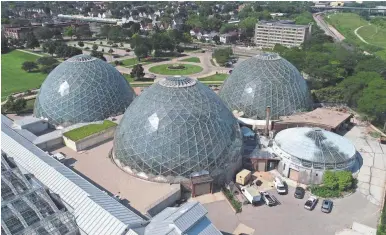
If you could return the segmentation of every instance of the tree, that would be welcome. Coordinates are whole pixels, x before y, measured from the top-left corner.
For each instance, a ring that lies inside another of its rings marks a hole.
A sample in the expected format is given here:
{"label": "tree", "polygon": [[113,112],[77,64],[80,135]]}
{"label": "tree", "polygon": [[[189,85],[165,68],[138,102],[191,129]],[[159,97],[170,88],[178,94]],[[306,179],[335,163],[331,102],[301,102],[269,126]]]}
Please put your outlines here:
{"label": "tree", "polygon": [[238,27],[236,24],[223,24],[220,29],[220,33],[222,34],[227,33],[231,31],[233,31],[239,28]]}
{"label": "tree", "polygon": [[83,26],[76,27],[74,35],[79,39],[82,38],[90,38],[92,35],[92,31],[91,33],[89,25],[81,25]]}
{"label": "tree", "polygon": [[83,47],[84,47],[84,43],[81,41],[79,41],[78,44],[78,46]]}
{"label": "tree", "polygon": [[92,49],[93,51],[97,51],[98,49],[98,45],[94,44],[93,43]]}
{"label": "tree", "polygon": [[133,33],[131,34],[135,34],[139,32],[141,27],[139,23],[133,23],[130,28],[130,31]]}
{"label": "tree", "polygon": [[101,36],[108,37],[109,32],[111,27],[110,25],[103,25],[100,30],[100,34]]}
{"label": "tree", "polygon": [[57,45],[58,47],[60,43],[56,43],[53,41],[49,40],[49,41],[43,43],[42,47],[43,51],[52,55],[55,53]]}
{"label": "tree", "polygon": [[113,41],[116,42],[120,40],[121,38],[121,31],[119,26],[113,26],[115,27],[111,27],[108,33],[108,39]]}
{"label": "tree", "polygon": [[334,172],[332,171],[326,170],[323,176],[323,184],[328,188],[332,190],[337,189],[338,187],[338,181],[336,176]]}
{"label": "tree", "polygon": [[61,45],[56,46],[55,50],[55,54],[59,57],[63,57],[61,58],[65,57],[66,52],[67,48],[67,45],[63,44],[59,44]]}
{"label": "tree", "polygon": [[7,99],[7,100],[3,107],[8,112],[14,112],[18,113],[25,109],[26,105],[26,101],[24,98],[20,98],[15,100],[16,99],[12,96],[9,96]]}
{"label": "tree", "polygon": [[140,45],[135,47],[134,52],[140,62],[141,57],[142,58],[147,57],[150,51],[150,49],[145,45]]}
{"label": "tree", "polygon": [[351,172],[349,171],[339,171],[335,172],[336,177],[338,182],[340,192],[341,191],[345,191],[352,188],[353,181],[353,177]]}
{"label": "tree", "polygon": [[54,59],[56,58],[50,57],[44,56],[46,57],[40,57],[35,61],[39,64],[44,65],[51,65],[59,62],[57,61],[59,60]]}
{"label": "tree", "polygon": [[33,49],[40,46],[39,42],[36,38],[34,34],[31,32],[30,32],[26,34],[26,46],[27,48],[31,48]]}
{"label": "tree", "polygon": [[5,53],[9,51],[8,42],[3,33],[1,35],[1,53]]}
{"label": "tree", "polygon": [[97,58],[102,59],[104,61],[106,61],[106,58],[104,57],[102,52],[100,52],[93,50],[90,55]]}
{"label": "tree", "polygon": [[220,37],[217,35],[215,35],[212,39],[216,44],[220,44]]}
{"label": "tree", "polygon": [[34,32],[35,36],[40,40],[44,40],[51,39],[53,37],[53,33],[52,30],[46,27],[39,27],[34,30]]}
{"label": "tree", "polygon": [[193,42],[193,40],[192,36],[188,33],[184,32],[186,33],[183,33],[181,41],[183,43],[189,44]]}
{"label": "tree", "polygon": [[130,76],[136,80],[141,78],[145,76],[144,70],[141,64],[135,64],[133,68],[131,72],[130,71]]}
{"label": "tree", "polygon": [[78,48],[70,46],[67,46],[65,50],[65,57],[70,58],[68,57],[72,57],[76,55],[82,54],[82,50]]}
{"label": "tree", "polygon": [[254,32],[257,20],[257,19],[252,17],[248,17],[246,18],[240,22],[239,26],[242,32],[245,33],[246,37],[250,38],[254,36]]}
{"label": "tree", "polygon": [[71,26],[67,26],[69,27],[65,27],[64,30],[64,35],[67,36],[71,37],[72,40],[72,38],[75,34],[74,28]]}
{"label": "tree", "polygon": [[58,63],[54,63],[56,64],[47,65],[42,67],[40,70],[42,73],[48,74],[60,64]]}
{"label": "tree", "polygon": [[35,62],[31,61],[27,61],[22,64],[22,69],[28,72],[31,72],[31,70],[39,68],[38,67],[38,66]]}
{"label": "tree", "polygon": [[114,51],[111,47],[108,52],[108,53],[112,54]]}

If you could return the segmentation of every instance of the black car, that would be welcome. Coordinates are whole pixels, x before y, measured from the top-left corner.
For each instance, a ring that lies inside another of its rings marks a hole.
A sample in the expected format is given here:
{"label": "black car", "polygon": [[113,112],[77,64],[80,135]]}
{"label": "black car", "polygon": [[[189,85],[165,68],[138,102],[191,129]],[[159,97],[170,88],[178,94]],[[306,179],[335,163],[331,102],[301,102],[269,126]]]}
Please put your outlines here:
{"label": "black car", "polygon": [[332,209],[333,203],[331,200],[326,199],[324,200],[323,200],[321,208],[321,211],[325,213],[330,213]]}
{"label": "black car", "polygon": [[304,188],[300,187],[296,187],[294,195],[294,197],[300,199],[304,198],[305,192]]}

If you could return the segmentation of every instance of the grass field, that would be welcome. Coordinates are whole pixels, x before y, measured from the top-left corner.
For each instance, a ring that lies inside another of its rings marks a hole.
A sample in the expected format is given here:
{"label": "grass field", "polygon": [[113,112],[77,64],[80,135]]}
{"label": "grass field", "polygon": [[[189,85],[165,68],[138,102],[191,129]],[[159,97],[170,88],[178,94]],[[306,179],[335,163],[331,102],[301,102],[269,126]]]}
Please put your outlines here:
{"label": "grass field", "polygon": [[203,69],[202,67],[195,65],[185,64],[181,64],[186,67],[183,69],[172,69],[174,70],[167,68],[170,66],[172,66],[172,64],[164,64],[162,65],[154,66],[149,69],[149,71],[156,74],[169,75],[185,75],[198,73],[202,71]]}
{"label": "grass field", "polygon": [[5,100],[9,95],[13,93],[25,91],[29,89],[38,88],[42,83],[47,75],[39,72],[31,72],[29,73],[21,69],[23,62],[28,61],[35,61],[39,58],[38,56],[14,50],[14,51],[1,55],[2,62],[1,63],[1,75],[2,79],[1,86],[2,84],[1,95],[1,101]]}
{"label": "grass field", "polygon": [[202,62],[200,60],[200,58],[196,57],[192,57],[190,58],[189,58],[181,60],[179,61],[184,61],[189,62],[198,63]]}
{"label": "grass field", "polygon": [[104,123],[102,124],[91,124],[78,128],[72,130],[68,132],[65,132],[63,135],[70,139],[74,141],[77,141],[89,136],[94,135],[92,134],[98,133],[109,128],[118,125],[112,121],[106,120],[102,122]]}
{"label": "grass field", "polygon": [[230,75],[226,74],[215,74],[210,76],[199,78],[198,79],[198,80],[203,81],[223,81]]}
{"label": "grass field", "polygon": [[[137,64],[141,64],[143,65],[152,63],[151,61],[147,61],[144,59],[143,59],[140,61],[139,62],[137,58],[129,58],[131,59],[122,60],[120,61],[124,64],[121,66],[127,67],[131,67]],[[110,63],[113,64],[115,63]]]}
{"label": "grass field", "polygon": [[358,30],[357,32],[364,40],[373,45],[381,47],[386,48],[386,29],[375,25],[366,25]]}
{"label": "grass field", "polygon": [[[350,13],[339,13],[337,14],[332,14],[325,18],[328,22],[330,24],[338,30],[341,34],[345,36],[347,42],[356,46],[362,49],[371,53],[374,53],[381,58],[386,59],[386,29],[378,27],[374,25],[369,25],[369,22],[360,17],[358,14]],[[357,32],[368,44],[362,41],[356,36],[354,31],[360,26],[364,26],[357,31]]]}

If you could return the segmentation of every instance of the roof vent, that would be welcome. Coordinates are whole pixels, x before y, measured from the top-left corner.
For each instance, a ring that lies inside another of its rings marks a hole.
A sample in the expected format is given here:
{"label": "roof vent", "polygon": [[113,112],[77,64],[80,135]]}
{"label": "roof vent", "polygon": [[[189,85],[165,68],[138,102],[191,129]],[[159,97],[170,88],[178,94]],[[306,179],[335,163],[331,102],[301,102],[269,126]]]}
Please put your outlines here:
{"label": "roof vent", "polygon": [[87,62],[91,61],[96,60],[96,58],[89,55],[80,54],[82,55],[77,55],[72,57],[67,60],[67,62]]}
{"label": "roof vent", "polygon": [[188,77],[185,77],[177,75],[176,76],[164,78],[159,83],[161,86],[168,87],[180,88],[181,87],[188,87],[192,86],[196,84],[196,80]]}

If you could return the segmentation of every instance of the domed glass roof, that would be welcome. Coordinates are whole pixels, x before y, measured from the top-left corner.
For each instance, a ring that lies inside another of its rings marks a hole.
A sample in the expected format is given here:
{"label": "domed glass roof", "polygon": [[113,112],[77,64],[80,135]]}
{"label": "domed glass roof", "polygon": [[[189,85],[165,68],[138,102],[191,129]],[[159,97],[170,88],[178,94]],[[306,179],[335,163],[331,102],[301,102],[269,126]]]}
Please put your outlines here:
{"label": "domed glass roof", "polygon": [[276,146],[286,153],[301,160],[325,164],[335,164],[344,163],[352,160],[356,153],[355,147],[353,145],[349,140],[337,134],[318,128],[300,127],[298,128],[291,128],[280,131],[274,139]]}
{"label": "domed glass roof", "polygon": [[130,167],[135,174],[144,173],[149,176],[161,176],[166,177],[189,178],[190,173],[206,170],[215,175],[222,173],[226,166],[239,160],[241,155],[242,141],[239,125],[229,110],[212,90],[198,81],[186,77],[177,76],[164,79],[145,90],[128,108],[115,133],[114,148],[115,158],[119,160],[122,165]]}
{"label": "domed glass roof", "polygon": [[135,93],[122,75],[111,65],[99,59],[86,55],[77,55],[65,61],[56,67],[48,76],[43,83],[41,87],[35,103],[34,114],[38,118],[42,117],[47,118],[49,122],[55,125],[67,126],[71,124],[101,120],[113,115],[122,114],[135,97]]}
{"label": "domed glass roof", "polygon": [[290,115],[298,111],[302,111],[310,109],[312,103],[307,84],[297,69],[289,62],[275,53],[264,53],[255,56],[244,61],[234,68],[231,74],[224,83],[219,93],[220,96],[232,111],[236,110],[244,112],[244,117],[258,119],[265,119],[266,113],[265,111],[267,106],[271,106],[271,118],[276,118],[286,115]]}

